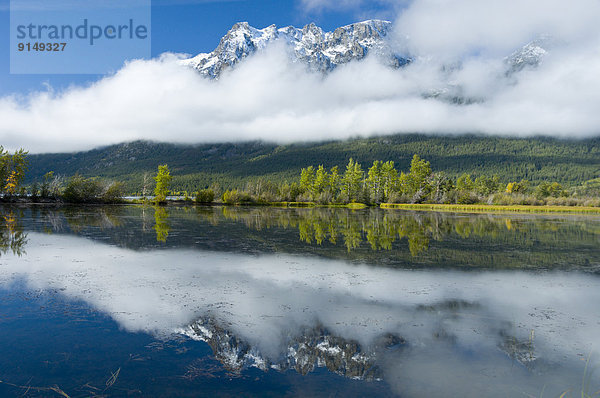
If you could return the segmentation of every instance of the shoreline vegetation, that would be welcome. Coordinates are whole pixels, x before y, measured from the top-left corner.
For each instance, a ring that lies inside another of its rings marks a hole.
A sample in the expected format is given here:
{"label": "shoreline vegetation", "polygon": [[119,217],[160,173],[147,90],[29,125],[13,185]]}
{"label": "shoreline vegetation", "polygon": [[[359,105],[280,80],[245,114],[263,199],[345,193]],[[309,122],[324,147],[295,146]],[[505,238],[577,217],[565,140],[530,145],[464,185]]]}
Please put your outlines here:
{"label": "shoreline vegetation", "polygon": [[139,199],[126,199],[125,185],[121,182],[108,181],[98,178],[87,178],[77,174],[68,178],[47,172],[40,181],[35,181],[28,186],[22,185],[27,167],[27,153],[22,149],[12,154],[0,147],[0,202],[74,204],[111,204],[200,205],[298,207],[335,207],[355,209],[370,207],[405,210],[467,212],[600,213],[600,177],[576,186],[564,187],[557,182],[544,181],[533,187],[525,178],[519,181],[503,181],[496,175],[490,176],[465,173],[455,180],[442,172],[434,172],[429,162],[414,154],[408,172],[398,172],[393,161],[374,161],[371,167],[364,171],[360,163],[351,158],[342,174],[336,166],[328,170],[321,165],[302,168],[297,181],[278,183],[262,178],[246,184],[245,188],[231,187],[224,189],[217,184],[200,189],[191,195],[187,192],[172,192],[170,188],[173,178],[167,165],[159,165],[157,174],[153,177],[146,175],[138,192]]}
{"label": "shoreline vegetation", "polygon": [[56,175],[71,176],[78,172],[84,176],[118,180],[125,183],[126,192],[141,194],[144,176],[156,175],[156,165],[167,163],[173,174],[171,190],[192,193],[201,188],[218,184],[224,188],[244,188],[246,184],[262,177],[277,183],[296,181],[302,167],[321,164],[328,170],[337,165],[343,172],[350,157],[369,167],[375,160],[393,160],[397,170],[408,170],[414,153],[430,161],[434,169],[456,179],[464,173],[479,175],[499,175],[504,182],[528,179],[534,187],[543,181],[557,181],[567,188],[600,177],[600,139],[557,139],[546,137],[514,138],[474,135],[441,136],[417,134],[400,134],[340,141],[304,143],[281,145],[258,142],[184,145],[139,141],[113,145],[84,152],[56,154],[36,154],[28,156],[30,168],[25,181],[28,185],[43,178],[44,173],[53,170]]}
{"label": "shoreline vegetation", "polygon": [[[284,208],[322,208],[326,209],[339,208],[354,210],[366,209],[375,207],[385,210],[397,210],[427,212],[472,213],[520,213],[543,214],[547,213],[580,214],[600,214],[600,207],[568,206],[533,205],[476,205],[438,204],[419,204],[383,203],[377,206],[371,206],[360,203],[340,204],[320,204],[312,202],[270,202],[235,204],[228,204],[218,201],[210,203],[197,203],[193,200],[175,200],[167,199],[163,206],[193,206],[216,207],[261,207]],[[0,199],[0,203],[4,204],[53,206],[68,205],[155,205],[152,200],[124,200],[116,202],[88,202],[84,203],[68,202],[59,199],[53,200],[36,201],[20,198],[13,198],[10,200]]]}
{"label": "shoreline vegetation", "polygon": [[424,211],[467,213],[557,213],[600,214],[600,207],[568,206],[534,205],[467,205],[445,204],[390,204],[386,203],[379,206],[383,209],[396,209],[401,210]]}

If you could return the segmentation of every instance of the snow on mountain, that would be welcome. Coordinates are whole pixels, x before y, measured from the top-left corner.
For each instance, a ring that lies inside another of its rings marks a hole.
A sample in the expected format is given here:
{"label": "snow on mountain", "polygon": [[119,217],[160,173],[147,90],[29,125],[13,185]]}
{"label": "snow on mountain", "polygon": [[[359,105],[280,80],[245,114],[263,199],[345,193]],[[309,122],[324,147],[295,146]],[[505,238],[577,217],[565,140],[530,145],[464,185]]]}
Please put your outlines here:
{"label": "snow on mountain", "polygon": [[[202,75],[211,79],[219,79],[225,70],[234,67],[245,59],[263,50],[275,42],[284,42],[291,62],[304,64],[309,71],[326,74],[340,65],[363,59],[369,54],[376,56],[381,62],[393,68],[399,68],[410,63],[430,63],[428,55],[417,56],[396,54],[388,39],[393,27],[391,22],[379,20],[367,20],[338,28],[331,32],[325,32],[314,24],[307,25],[300,29],[291,26],[278,28],[274,25],[261,29],[254,28],[246,22],[236,23],[221,40],[217,48],[212,53],[204,53],[178,62],[198,71]],[[544,35],[530,42],[503,59],[504,67],[501,73],[496,77],[501,81],[507,78],[514,80],[521,71],[538,68],[556,42],[551,36]],[[452,63],[441,65],[440,74],[447,83],[423,89],[422,98],[431,98],[458,105],[465,105],[486,102],[486,97],[471,93],[461,85],[453,82],[454,75],[463,69],[462,60],[456,60]]]}
{"label": "snow on mountain", "polygon": [[265,371],[272,369],[283,371],[294,369],[299,373],[305,375],[319,368],[325,367],[332,372],[344,377],[362,380],[376,380],[384,378],[378,363],[378,359],[382,352],[401,347],[405,344],[404,339],[396,335],[386,334],[379,337],[373,346],[363,347],[358,342],[333,335],[323,327],[318,325],[312,328],[305,328],[300,335],[289,339],[277,357],[271,358],[264,355],[259,349],[218,324],[216,320],[209,317],[204,317],[177,332],[194,340],[206,342],[212,349],[215,357],[230,371],[238,372],[251,367],[255,367]]}
{"label": "snow on mountain", "polygon": [[[365,346],[354,340],[335,335],[320,324],[299,329],[297,334],[288,336],[275,352],[268,356],[256,346],[225,327],[212,316],[204,316],[176,332],[193,340],[206,342],[211,348],[215,358],[229,371],[238,373],[253,367],[266,371],[271,369],[282,372],[293,370],[303,375],[313,372],[318,368],[326,368],[330,371],[343,377],[359,380],[384,380],[385,356],[394,352],[398,355],[403,355],[405,348],[410,346],[411,342],[396,334],[384,333],[375,338],[371,344]],[[502,340],[497,347],[514,360],[525,366],[530,366],[537,361],[534,343],[529,339],[519,339],[507,330],[501,330]],[[420,307],[420,311],[440,311],[446,308],[454,308],[458,305],[469,306],[472,304],[452,301],[429,306]],[[453,340],[456,336],[441,328],[432,336],[437,340]]]}
{"label": "snow on mountain", "polygon": [[[540,66],[545,58],[556,43],[556,42],[551,36],[543,35],[525,45],[503,59],[504,64],[500,74],[497,77],[499,81],[508,81],[513,84],[519,73],[525,70],[535,69]],[[423,93],[423,98],[432,98],[457,105],[466,105],[485,102],[486,98],[479,96],[475,96],[466,94],[463,86],[459,84],[453,84],[452,79],[448,79],[448,83],[444,86],[440,87],[435,87]],[[453,64],[445,65],[441,68],[449,76],[456,72],[462,70],[463,66],[461,62]]]}
{"label": "snow on mountain", "polygon": [[314,24],[310,24],[301,29],[290,26],[278,29],[274,24],[261,30],[251,26],[246,22],[237,23],[231,29],[221,40],[219,45],[213,52],[200,54],[194,57],[180,61],[182,65],[188,66],[197,70],[203,75],[217,80],[224,70],[237,64],[244,59],[262,50],[275,41],[284,41],[287,46],[292,62],[302,62],[312,71],[325,73],[334,69],[339,65],[364,58],[370,53],[374,53],[378,56],[387,64],[393,67],[399,67],[410,62],[410,58],[394,54],[386,39],[392,28],[392,22],[377,20],[369,20],[338,28],[332,32],[325,32],[319,27]]}
{"label": "snow on mountain", "polygon": [[[218,79],[226,69],[234,67],[239,63],[277,41],[283,41],[286,45],[292,62],[304,64],[310,71],[325,73],[331,71],[340,65],[365,58],[368,54],[373,53],[382,61],[391,67],[398,68],[412,62],[410,55],[401,55],[394,52],[387,38],[392,29],[392,22],[377,20],[367,20],[338,28],[331,32],[325,32],[319,27],[312,23],[300,29],[292,26],[278,28],[274,25],[261,29],[254,28],[246,22],[236,23],[221,40],[217,48],[212,53],[201,53],[191,58],[180,60],[181,64],[195,69],[208,78]],[[526,69],[539,66],[552,44],[552,39],[548,36],[541,36],[504,58],[507,66],[506,77]]]}
{"label": "snow on mountain", "polygon": [[528,43],[520,49],[516,51],[506,58],[505,61],[508,66],[507,76],[521,71],[526,68],[535,68],[539,66],[544,58],[548,53],[548,49],[552,47],[553,43],[553,39],[549,36],[544,35]]}

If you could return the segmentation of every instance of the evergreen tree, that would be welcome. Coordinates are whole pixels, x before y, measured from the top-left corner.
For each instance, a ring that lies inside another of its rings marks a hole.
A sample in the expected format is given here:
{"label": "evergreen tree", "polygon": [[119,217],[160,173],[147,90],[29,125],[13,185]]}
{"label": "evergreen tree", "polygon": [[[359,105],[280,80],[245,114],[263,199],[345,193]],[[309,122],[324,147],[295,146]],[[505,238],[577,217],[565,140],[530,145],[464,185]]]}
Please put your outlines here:
{"label": "evergreen tree", "polygon": [[470,175],[466,173],[464,173],[457,179],[456,188],[460,191],[469,192],[473,191],[475,185]]}
{"label": "evergreen tree", "polygon": [[498,191],[500,187],[499,176],[495,175],[491,178],[484,175],[477,177],[473,184],[474,189],[476,193],[482,196],[488,196]]}
{"label": "evergreen tree", "polygon": [[560,197],[567,196],[567,192],[563,188],[558,182],[548,183],[550,182],[543,182],[539,184],[534,193],[537,199],[541,199],[549,197],[553,197],[557,198]]}

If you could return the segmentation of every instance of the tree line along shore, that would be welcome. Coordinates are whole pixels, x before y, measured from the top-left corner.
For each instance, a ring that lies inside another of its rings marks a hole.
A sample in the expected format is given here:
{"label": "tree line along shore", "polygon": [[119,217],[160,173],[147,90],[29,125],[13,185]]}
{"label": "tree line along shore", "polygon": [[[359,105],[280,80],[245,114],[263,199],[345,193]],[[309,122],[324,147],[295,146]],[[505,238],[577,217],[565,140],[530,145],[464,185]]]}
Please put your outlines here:
{"label": "tree line along shore", "polygon": [[445,209],[457,211],[463,209],[481,210],[508,209],[519,211],[543,206],[547,212],[554,208],[600,209],[600,177],[577,186],[565,187],[555,181],[546,181],[533,185],[524,179],[517,181],[504,181],[497,175],[474,175],[466,173],[455,179],[448,176],[443,172],[432,170],[431,163],[415,154],[407,171],[398,171],[393,161],[374,161],[370,167],[365,169],[359,162],[351,158],[343,172],[336,167],[327,169],[321,165],[302,168],[296,181],[274,182],[265,177],[246,183],[244,187],[222,187],[217,184],[199,189],[195,192],[171,192],[172,177],[168,165],[159,165],[155,176],[145,175],[136,199],[124,200],[127,194],[124,183],[98,178],[87,178],[77,174],[70,177],[60,176],[51,171],[44,174],[42,179],[27,185],[22,184],[27,170],[27,152],[21,149],[11,154],[0,146],[0,172],[2,201],[85,203],[99,203],[150,202],[158,204],[177,202],[202,204],[304,206],[347,206],[352,207],[379,206],[387,208],[422,209]]}

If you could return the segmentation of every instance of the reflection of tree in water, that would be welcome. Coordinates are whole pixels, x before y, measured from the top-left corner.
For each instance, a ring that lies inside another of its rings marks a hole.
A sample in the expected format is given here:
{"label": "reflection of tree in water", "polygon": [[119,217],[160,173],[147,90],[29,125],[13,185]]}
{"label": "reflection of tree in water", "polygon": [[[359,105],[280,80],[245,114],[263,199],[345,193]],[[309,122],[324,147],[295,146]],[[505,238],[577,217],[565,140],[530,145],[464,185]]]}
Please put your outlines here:
{"label": "reflection of tree in water", "polygon": [[422,252],[429,250],[429,238],[424,235],[416,235],[412,236],[408,239],[409,249],[412,256],[416,256]]}
{"label": "reflection of tree in water", "polygon": [[[376,209],[354,211],[347,209],[315,208],[305,209],[237,208],[222,208],[222,217],[244,223],[249,228],[256,230],[275,228],[298,229],[300,241],[310,244],[322,245],[328,242],[334,245],[343,244],[350,252],[367,243],[371,251],[392,250],[395,242],[406,242],[412,257],[428,251],[431,240],[442,241],[448,238],[466,240],[480,239],[491,240],[498,244],[518,245],[524,248],[534,247],[536,242],[543,241],[553,247],[575,239],[581,241],[590,239],[589,234],[600,235],[597,221],[592,220],[576,223],[562,224],[555,219],[544,218],[489,215],[457,215],[453,214],[393,211],[383,211]],[[219,211],[204,210],[197,214],[202,218],[209,219],[213,225],[218,222]]]}
{"label": "reflection of tree in water", "polygon": [[352,249],[358,248],[362,240],[361,230],[358,224],[353,222],[347,222],[343,225],[342,234],[344,239],[345,245],[349,251],[354,250]]}
{"label": "reflection of tree in water", "polygon": [[[432,266],[511,268],[579,267],[600,272],[600,255],[597,250],[600,240],[600,218],[591,216],[467,214],[399,211],[375,209],[358,210],[326,208],[213,207],[157,208],[150,206],[1,206],[0,211],[0,223],[5,237],[20,226],[7,228],[2,215],[9,216],[11,208],[14,215],[23,214],[22,229],[65,234],[75,234],[94,239],[99,238],[127,247],[140,248],[168,240],[170,245],[214,248],[215,239],[230,242],[243,250],[254,249],[255,242],[268,250],[293,251],[307,250],[329,256],[341,256],[389,265]],[[181,228],[189,233],[172,236],[172,228]],[[294,240],[307,243],[310,247],[294,244]],[[249,229],[260,233],[244,233],[244,226]],[[195,234],[209,239],[195,240]],[[5,242],[3,250],[12,250]],[[385,253],[394,250],[393,255]]]}
{"label": "reflection of tree in water", "polygon": [[70,231],[76,234],[82,234],[87,235],[90,229],[108,230],[124,226],[124,216],[127,212],[123,206],[67,206],[57,207],[30,207],[31,217],[41,227],[44,232],[49,234],[56,233],[67,233]]}
{"label": "reflection of tree in water", "polygon": [[0,250],[3,255],[10,251],[15,255],[20,256],[25,253],[24,247],[27,243],[27,233],[24,232],[20,220],[23,216],[21,210],[16,212],[11,209],[7,211],[3,210],[0,211]]}
{"label": "reflection of tree in water", "polygon": [[154,209],[154,214],[155,224],[153,228],[156,232],[156,240],[159,242],[166,243],[168,235],[170,230],[170,226],[168,221],[169,215],[165,207],[156,206]]}
{"label": "reflection of tree in water", "polygon": [[244,222],[250,228],[258,230],[275,227],[292,228],[298,229],[300,240],[304,243],[321,245],[326,242],[336,245],[340,236],[348,251],[359,248],[363,242],[367,242],[372,250],[392,250],[393,244],[397,239],[407,239],[411,254],[416,255],[429,248],[429,235],[440,235],[430,233],[432,229],[427,220],[416,217],[402,217],[392,213],[388,214],[376,211],[359,212],[342,209],[303,209],[280,211],[269,209],[261,209],[241,210],[229,208],[223,208],[223,214],[226,218]]}
{"label": "reflection of tree in water", "polygon": [[57,208],[32,208],[32,218],[42,220],[45,232],[49,233],[58,232],[62,232],[69,229],[76,233],[80,233],[88,228],[92,228],[109,229],[119,227],[123,224],[122,216],[123,212],[122,208],[114,206],[94,207],[68,206]]}
{"label": "reflection of tree in water", "polygon": [[97,207],[74,207],[68,206],[62,209],[62,212],[70,228],[76,233],[81,231],[86,228],[95,227],[102,229],[109,229],[121,226],[122,224],[122,212],[120,208],[115,206]]}
{"label": "reflection of tree in water", "polygon": [[44,225],[44,231],[49,234],[51,234],[54,232],[61,232],[65,229],[64,222],[64,218],[62,217],[60,212],[56,211],[42,211],[42,218]]}
{"label": "reflection of tree in water", "polygon": [[312,231],[314,235],[314,240],[318,245],[326,239],[335,245],[339,233],[342,237],[347,250],[351,251],[360,247],[363,242],[367,242],[372,250],[376,251],[383,250],[392,250],[394,241],[407,239],[411,254],[415,256],[429,247],[429,222],[418,217],[400,217],[392,213],[388,214],[376,211],[358,212],[336,210],[332,211],[322,211],[325,209],[312,209],[308,212],[300,213],[299,222],[299,227],[301,231],[301,240],[307,243],[311,243],[313,239],[307,232]]}

